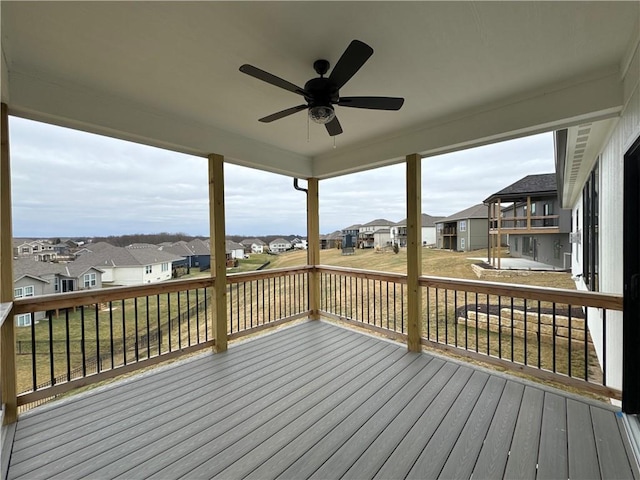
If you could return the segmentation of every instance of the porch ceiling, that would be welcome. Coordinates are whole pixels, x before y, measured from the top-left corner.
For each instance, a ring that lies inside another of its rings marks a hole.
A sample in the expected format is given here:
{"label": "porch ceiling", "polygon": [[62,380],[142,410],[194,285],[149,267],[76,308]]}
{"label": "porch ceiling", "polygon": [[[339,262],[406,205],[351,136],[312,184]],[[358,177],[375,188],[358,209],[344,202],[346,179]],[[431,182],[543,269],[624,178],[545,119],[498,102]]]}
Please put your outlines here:
{"label": "porch ceiling", "polygon": [[[2,98],[12,114],[198,155],[222,153],[228,161],[295,176],[324,178],[395,162],[410,153],[429,155],[615,116],[622,107],[621,71],[626,68],[629,46],[636,37],[640,5],[636,2],[513,2],[509,3],[433,2],[4,2],[1,6],[2,34]],[[239,66],[248,62],[299,85],[315,76],[312,61],[326,57],[333,65],[352,39],[360,39],[375,48],[374,56],[342,90],[341,95],[405,96],[406,102],[400,112],[376,112],[338,107],[338,113],[345,133],[337,137],[337,149],[322,127],[312,124],[309,141],[304,112],[267,125],[256,119],[302,102],[297,96],[239,73]]]}

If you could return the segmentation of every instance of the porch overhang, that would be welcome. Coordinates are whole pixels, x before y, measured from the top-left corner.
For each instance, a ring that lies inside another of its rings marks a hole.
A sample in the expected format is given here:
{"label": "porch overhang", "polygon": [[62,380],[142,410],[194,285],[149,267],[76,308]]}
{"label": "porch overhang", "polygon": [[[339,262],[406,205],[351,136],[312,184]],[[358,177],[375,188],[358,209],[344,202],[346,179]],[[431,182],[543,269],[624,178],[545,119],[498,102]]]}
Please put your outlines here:
{"label": "porch overhang", "polygon": [[[459,2],[410,2],[391,6],[389,2],[272,2],[117,3],[3,2],[2,8],[2,98],[14,115],[205,157],[215,151],[229,162],[296,177],[326,178],[403,161],[407,153],[417,153],[424,157],[616,117],[622,109],[623,87],[620,73],[629,57],[628,46],[637,28],[638,4],[623,2],[518,2],[506,5]],[[376,53],[343,91],[348,95],[395,95],[407,98],[400,112],[368,112],[340,107],[339,114],[345,133],[337,137],[337,149],[322,127],[312,126],[307,140],[307,121],[300,114],[267,125],[256,122],[259,117],[300,102],[295,96],[240,74],[238,66],[249,62],[300,85],[314,75],[310,65],[319,57],[335,62],[353,37],[371,43]],[[329,24],[333,35],[325,35]],[[582,28],[566,28],[574,23]]]}

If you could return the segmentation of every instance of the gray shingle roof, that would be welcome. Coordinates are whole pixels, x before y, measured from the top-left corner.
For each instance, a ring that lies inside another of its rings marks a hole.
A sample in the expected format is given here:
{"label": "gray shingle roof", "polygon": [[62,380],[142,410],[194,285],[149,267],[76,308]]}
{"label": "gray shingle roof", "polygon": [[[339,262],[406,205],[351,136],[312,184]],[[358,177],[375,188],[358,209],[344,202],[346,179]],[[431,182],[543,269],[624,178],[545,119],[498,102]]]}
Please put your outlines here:
{"label": "gray shingle roof", "polygon": [[198,239],[194,239],[187,244],[193,255],[204,256],[211,254],[210,249],[210,243],[209,239],[205,240]]}
{"label": "gray shingle roof", "polygon": [[62,263],[41,262],[30,259],[15,259],[13,264],[14,282],[23,276],[40,277],[47,275],[60,275],[72,278],[78,278],[89,270],[94,269],[102,273],[103,271],[93,266],[85,264],[77,264],[76,262]]}
{"label": "gray shingle roof", "polygon": [[[423,213],[421,215],[421,227],[434,227],[437,222],[445,218],[446,217],[440,216],[433,216]],[[395,224],[397,226],[406,226],[407,224],[406,218]]]}
{"label": "gray shingle roof", "polygon": [[182,257],[160,250],[151,248],[125,248],[112,246],[108,244],[104,244],[97,249],[91,247],[91,252],[84,253],[73,262],[77,265],[89,265],[98,267],[105,266],[137,266],[155,264],[167,262],[172,262]]}
{"label": "gray shingle roof", "polygon": [[189,248],[187,242],[183,241],[179,241],[165,246],[160,247],[162,251],[170,253],[178,256],[185,257],[193,256],[193,252]]}
{"label": "gray shingle roof", "polygon": [[458,212],[450,216],[437,221],[436,223],[443,223],[460,220],[473,219],[488,219],[488,207],[483,204],[478,204]]}
{"label": "gray shingle roof", "polygon": [[248,238],[250,239],[245,239],[240,242],[242,245],[250,247],[253,244],[265,246],[266,244],[265,242],[257,238]]}
{"label": "gray shingle roof", "polygon": [[376,219],[360,226],[366,227],[371,226],[394,226],[395,222],[390,221],[386,219]]}
{"label": "gray shingle roof", "polygon": [[523,178],[488,197],[484,202],[486,203],[496,199],[505,200],[516,200],[528,196],[542,196],[557,195],[557,186],[555,173],[529,175]]}

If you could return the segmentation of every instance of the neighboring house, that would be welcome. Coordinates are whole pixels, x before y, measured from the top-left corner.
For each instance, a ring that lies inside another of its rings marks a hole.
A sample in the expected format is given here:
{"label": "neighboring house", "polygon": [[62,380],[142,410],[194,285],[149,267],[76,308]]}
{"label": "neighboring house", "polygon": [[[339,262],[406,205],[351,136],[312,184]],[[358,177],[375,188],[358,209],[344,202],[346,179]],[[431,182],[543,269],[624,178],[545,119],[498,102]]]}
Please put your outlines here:
{"label": "neighboring house", "polygon": [[103,284],[127,286],[165,281],[172,278],[172,263],[180,257],[156,248],[128,248],[116,247],[103,242],[87,246],[88,251],[81,255],[72,263],[76,265],[94,266],[104,271],[102,279]]}
{"label": "neighboring house", "polygon": [[291,241],[294,249],[302,250],[306,250],[308,248],[308,244],[306,239],[300,239],[296,238]]}
{"label": "neighboring house", "polygon": [[292,245],[290,241],[283,238],[277,238],[269,243],[269,250],[273,253],[278,253],[286,251],[291,249]]}
{"label": "neighboring house", "polygon": [[571,212],[560,207],[555,173],[529,175],[488,197],[484,202],[489,207],[490,221],[490,234],[494,240],[492,245],[497,245],[495,237],[508,235],[509,252],[512,257],[524,257],[556,267],[569,269],[571,265],[571,246],[569,236],[571,229]]}
{"label": "neighboring house", "polygon": [[226,239],[225,242],[225,251],[228,260],[244,259],[244,247],[242,244]]}
{"label": "neighboring house", "polygon": [[437,221],[436,220],[437,244],[437,248],[459,251],[469,251],[488,247],[488,237],[487,233],[488,225],[488,209],[486,205],[478,204]]}
{"label": "neighboring house", "polygon": [[[390,228],[396,223],[385,219],[377,219],[360,226],[358,230],[358,248],[372,248],[376,246],[385,246],[391,242]],[[377,231],[382,229],[387,231],[386,232],[382,232],[377,236],[373,235]]]}
{"label": "neighboring house", "polygon": [[52,243],[47,240],[14,240],[13,245],[13,251],[14,257],[20,258],[22,257],[35,259],[39,261],[48,262],[57,259],[57,253]]}
{"label": "neighboring house", "polygon": [[320,235],[320,248],[323,249],[338,248],[342,245],[343,235],[341,231],[337,230],[329,234]]}
{"label": "neighboring house", "polygon": [[265,242],[257,238],[248,238],[250,239],[245,239],[240,242],[244,247],[246,253],[264,253],[265,246],[267,246]]}
{"label": "neighboring house", "polygon": [[187,243],[188,248],[191,252],[192,260],[192,265],[196,267],[200,267],[201,272],[210,268],[211,261],[210,240],[195,239]]}
{"label": "neighboring house", "polygon": [[[53,263],[37,261],[33,259],[18,259],[14,260],[13,266],[14,276],[14,298],[19,298],[89,289],[102,287],[102,270],[93,266],[77,265],[70,263]],[[33,321],[38,321],[46,317],[46,312],[36,312],[32,314],[16,315],[16,326],[28,326]]]}
{"label": "neighboring house", "polygon": [[[433,216],[423,213],[421,216],[421,238],[422,246],[435,245],[437,241],[436,234],[436,222],[445,218],[441,216]],[[396,244],[401,247],[406,247],[407,243],[407,224],[406,219],[404,219],[391,227],[391,243]]]}
{"label": "neighboring house", "polygon": [[359,224],[355,224],[345,228],[341,231],[342,235],[342,239],[341,246],[342,246],[343,254],[353,254],[356,247],[358,243],[358,239],[359,229],[362,226]]}
{"label": "neighboring house", "polygon": [[172,263],[172,268],[185,268],[189,269],[195,266],[196,261],[194,255],[187,242],[183,240],[176,242],[165,242],[159,245],[159,250],[175,255],[177,258]]}

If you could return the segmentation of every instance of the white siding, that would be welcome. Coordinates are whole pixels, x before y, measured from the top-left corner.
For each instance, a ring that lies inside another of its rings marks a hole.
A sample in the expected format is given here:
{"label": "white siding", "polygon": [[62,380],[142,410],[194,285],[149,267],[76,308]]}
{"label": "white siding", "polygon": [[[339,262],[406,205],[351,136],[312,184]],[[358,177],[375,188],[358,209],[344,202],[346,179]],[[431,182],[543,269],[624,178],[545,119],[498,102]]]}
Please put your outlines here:
{"label": "white siding", "polygon": [[[638,91],[638,83],[640,79],[640,61],[637,48],[634,57],[624,79],[624,96],[625,105],[621,116],[600,153],[599,174],[599,241],[599,284],[601,292],[623,294],[623,258],[620,253],[623,249],[623,156],[640,134],[640,95]],[[622,388],[622,312],[608,312],[606,329],[607,341],[607,383],[614,388]],[[589,328],[599,357],[602,361],[602,340],[603,336],[601,316],[594,311],[589,311]],[[574,274],[582,274],[582,243],[577,249],[572,260],[572,270]],[[580,210],[578,223],[582,231],[582,197],[573,207],[574,216]],[[586,289],[581,277],[577,282],[577,289]]]}
{"label": "white siding", "polygon": [[434,226],[430,227],[422,227],[422,239],[423,245],[432,245],[436,244],[436,228],[437,227]]}

